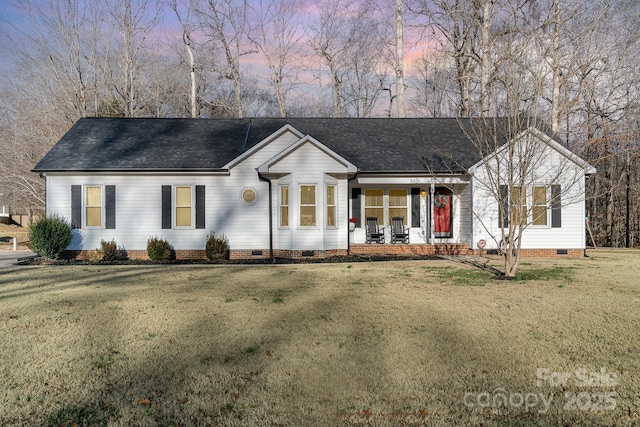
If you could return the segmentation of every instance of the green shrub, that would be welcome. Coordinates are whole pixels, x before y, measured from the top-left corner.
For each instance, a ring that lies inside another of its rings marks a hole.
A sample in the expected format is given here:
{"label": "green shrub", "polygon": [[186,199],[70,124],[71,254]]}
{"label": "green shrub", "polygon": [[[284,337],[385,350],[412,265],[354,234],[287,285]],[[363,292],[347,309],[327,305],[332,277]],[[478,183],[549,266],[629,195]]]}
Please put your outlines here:
{"label": "green shrub", "polygon": [[50,259],[54,259],[58,257],[72,241],[72,232],[71,226],[65,218],[54,215],[41,219],[29,226],[28,236],[29,240],[29,248],[37,254]]}
{"label": "green shrub", "polygon": [[172,252],[171,247],[168,241],[159,238],[154,236],[148,239],[147,247],[147,251],[148,255],[151,260],[160,261],[166,261],[171,259]]}
{"label": "green shrub", "polygon": [[224,235],[219,236],[221,237],[217,237],[212,232],[207,240],[205,248],[205,252],[207,259],[212,261],[217,260],[229,259],[228,241]]}
{"label": "green shrub", "polygon": [[101,247],[93,251],[89,251],[88,255],[89,261],[96,263],[105,261],[108,262],[113,262],[118,258],[120,254],[116,244],[115,240],[108,241],[101,240]]}

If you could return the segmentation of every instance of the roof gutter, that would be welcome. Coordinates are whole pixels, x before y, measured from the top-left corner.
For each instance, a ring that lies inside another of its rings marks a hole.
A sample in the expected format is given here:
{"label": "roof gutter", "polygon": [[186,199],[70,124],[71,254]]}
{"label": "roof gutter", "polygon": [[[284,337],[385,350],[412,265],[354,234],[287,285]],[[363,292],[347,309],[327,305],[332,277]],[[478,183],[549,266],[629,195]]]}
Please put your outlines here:
{"label": "roof gutter", "polygon": [[163,174],[167,175],[176,174],[196,174],[219,175],[229,175],[229,169],[195,168],[178,168],[174,169],[166,168],[160,168],[156,169],[148,168],[132,168],[130,169],[67,169],[63,170],[57,169],[32,169],[31,172],[38,173],[41,175],[52,174],[58,174],[62,175],[67,174],[89,174],[93,175],[108,174]]}

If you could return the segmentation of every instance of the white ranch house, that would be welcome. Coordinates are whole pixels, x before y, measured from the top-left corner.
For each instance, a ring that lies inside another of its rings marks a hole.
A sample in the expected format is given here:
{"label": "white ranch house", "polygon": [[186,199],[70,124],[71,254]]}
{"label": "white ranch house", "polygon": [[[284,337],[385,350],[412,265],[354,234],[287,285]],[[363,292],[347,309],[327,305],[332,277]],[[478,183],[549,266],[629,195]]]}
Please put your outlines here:
{"label": "white ranch house", "polygon": [[[87,251],[100,247],[101,240],[115,240],[130,258],[146,258],[147,239],[153,235],[168,240],[179,258],[204,258],[204,245],[210,233],[227,236],[232,259],[283,257],[323,257],[348,254],[404,254],[467,253],[496,250],[501,233],[497,201],[487,184],[485,162],[498,162],[491,154],[484,159],[463,128],[470,125],[469,119],[347,119],[325,118],[273,119],[168,119],[84,118],[79,120],[33,169],[46,179],[46,213],[60,215],[72,222],[74,237],[67,254],[84,257]],[[537,214],[535,222],[525,230],[522,242],[523,255],[582,255],[586,245],[584,223],[585,177],[595,170],[547,134],[535,128],[525,128],[516,137],[533,136],[539,144],[542,161],[526,191],[528,203]],[[384,243],[366,243],[366,218],[373,218],[383,229]],[[392,243],[391,226],[393,217],[399,217],[408,230],[408,241]],[[560,190],[563,199],[552,203]]]}

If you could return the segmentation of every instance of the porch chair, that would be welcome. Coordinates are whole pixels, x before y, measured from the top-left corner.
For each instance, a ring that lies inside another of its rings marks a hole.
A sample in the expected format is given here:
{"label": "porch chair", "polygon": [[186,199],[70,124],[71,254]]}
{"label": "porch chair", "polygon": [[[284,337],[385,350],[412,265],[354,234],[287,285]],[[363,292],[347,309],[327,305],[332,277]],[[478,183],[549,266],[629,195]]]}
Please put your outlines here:
{"label": "porch chair", "polygon": [[380,228],[377,222],[377,217],[366,217],[366,243],[369,244],[375,241],[376,243],[383,244],[385,239],[384,234],[384,227]]}
{"label": "porch chair", "polygon": [[393,217],[391,227],[391,243],[400,243],[409,244],[409,229],[404,227],[404,217]]}

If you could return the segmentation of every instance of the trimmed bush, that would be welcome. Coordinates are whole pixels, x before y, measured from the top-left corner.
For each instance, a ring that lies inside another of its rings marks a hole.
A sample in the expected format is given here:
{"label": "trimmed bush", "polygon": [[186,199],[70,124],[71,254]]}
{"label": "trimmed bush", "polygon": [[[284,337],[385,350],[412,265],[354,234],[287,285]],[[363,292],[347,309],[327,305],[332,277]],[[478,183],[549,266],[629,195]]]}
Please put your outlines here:
{"label": "trimmed bush", "polygon": [[221,237],[216,237],[214,233],[211,233],[206,243],[205,249],[205,253],[208,260],[214,261],[227,259],[229,258],[228,241],[224,235],[219,236]]}
{"label": "trimmed bush", "polygon": [[119,258],[120,252],[114,239],[110,241],[106,242],[108,241],[101,240],[101,250],[103,254],[103,261],[112,262]]}
{"label": "trimmed bush", "polygon": [[104,255],[101,249],[97,249],[95,250],[91,250],[87,252],[87,256],[90,262],[93,263],[98,263],[103,261],[104,257]]}
{"label": "trimmed bush", "polygon": [[71,226],[65,218],[55,215],[43,218],[29,226],[28,236],[29,240],[29,248],[37,254],[50,259],[54,259],[58,257],[72,241],[72,231]]}
{"label": "trimmed bush", "polygon": [[101,240],[101,248],[97,249],[93,251],[89,251],[88,255],[89,261],[96,263],[105,261],[108,262],[113,262],[118,258],[120,254],[116,244],[115,240],[108,241]]}
{"label": "trimmed bush", "polygon": [[148,239],[147,248],[147,253],[150,259],[156,261],[166,261],[171,259],[172,252],[171,251],[171,247],[168,241],[159,238],[154,236]]}

